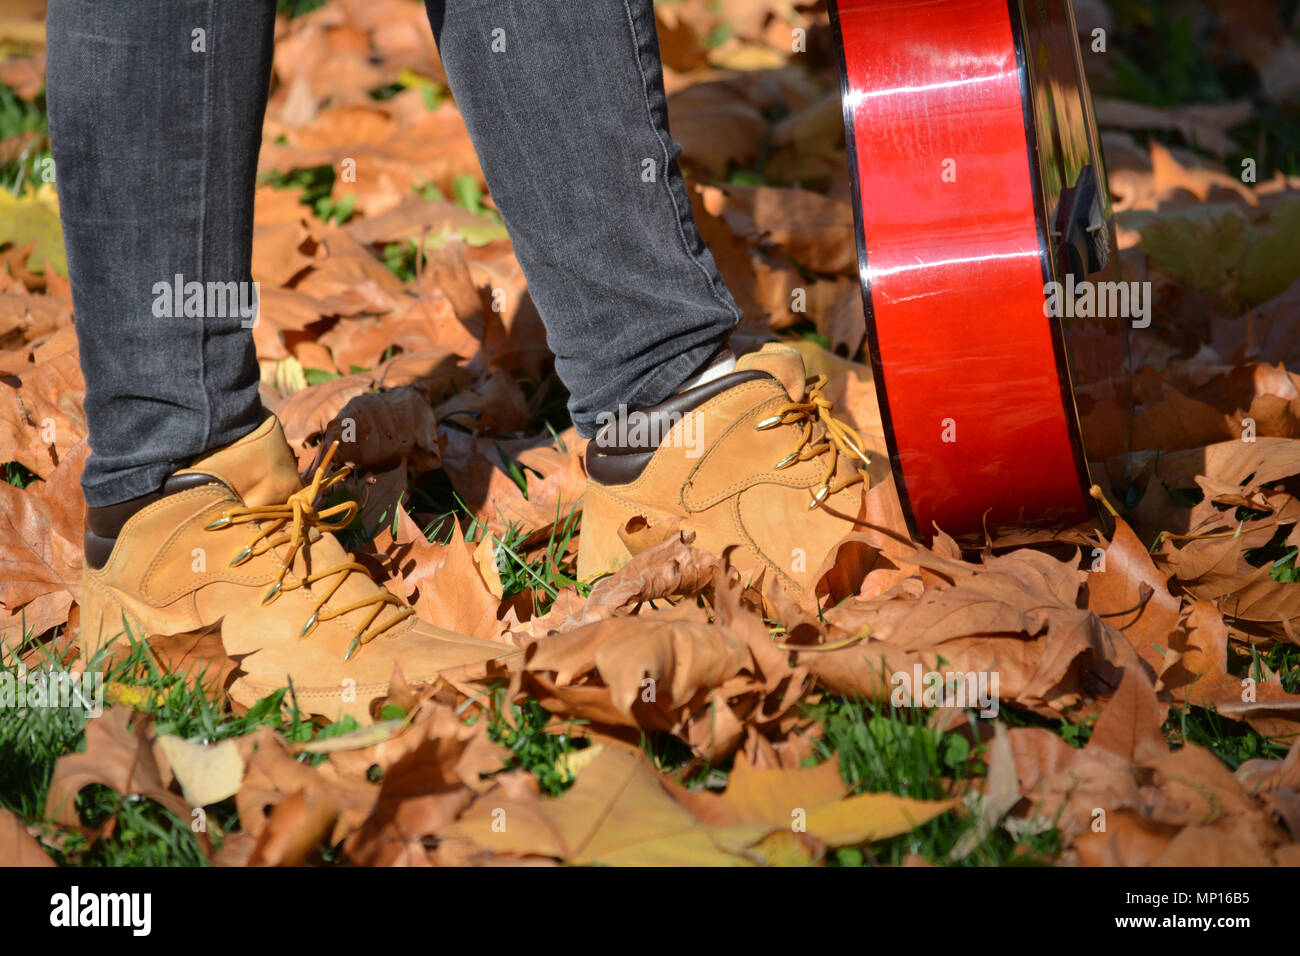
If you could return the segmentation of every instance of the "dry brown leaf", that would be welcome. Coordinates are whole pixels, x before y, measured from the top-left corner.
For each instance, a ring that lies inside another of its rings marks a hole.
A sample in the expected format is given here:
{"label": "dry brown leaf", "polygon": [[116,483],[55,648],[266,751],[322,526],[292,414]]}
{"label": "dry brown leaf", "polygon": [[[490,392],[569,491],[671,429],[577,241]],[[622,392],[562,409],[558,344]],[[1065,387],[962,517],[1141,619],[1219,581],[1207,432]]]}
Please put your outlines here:
{"label": "dry brown leaf", "polygon": [[1124,634],[1142,659],[1150,667],[1152,676],[1161,674],[1167,664],[1171,638],[1179,628],[1180,602],[1169,593],[1166,575],[1157,570],[1147,550],[1125,521],[1116,519],[1113,536],[1100,556],[1101,566],[1091,571],[1087,579],[1088,608]]}
{"label": "dry brown leaf", "polygon": [[1162,682],[1176,700],[1212,709],[1233,720],[1245,720],[1258,732],[1267,736],[1289,738],[1300,732],[1300,695],[1287,694],[1276,672],[1259,681],[1253,674],[1245,679],[1228,674],[1228,629],[1220,612],[1210,602],[1199,600],[1191,604],[1184,622],[1184,638],[1173,646],[1179,654],[1161,675]]}
{"label": "dry brown leaf", "polygon": [[48,477],[64,456],[86,436],[86,424],[82,406],[85,388],[73,340],[67,349],[24,368],[19,373],[0,377],[0,461],[17,461],[39,476]]}
{"label": "dry brown leaf", "polygon": [[67,459],[67,466],[52,476],[47,489],[38,484],[24,490],[0,481],[0,645],[13,646],[28,633],[38,635],[67,621],[70,607],[79,592],[82,561],[81,523],[83,506],[77,477],[85,450],[83,443],[82,454]]}
{"label": "dry brown leaf", "polygon": [[769,242],[787,252],[806,267],[816,272],[856,276],[858,271],[857,250],[853,238],[852,210],[848,203],[835,200],[807,190],[729,185],[704,189],[706,206],[710,213],[723,217],[736,233],[755,243]]}
{"label": "dry brown leaf", "polygon": [[46,798],[46,814],[49,819],[64,826],[76,829],[83,829],[75,807],[75,798],[82,789],[91,784],[103,784],[122,796],[139,795],[155,801],[185,821],[189,819],[191,808],[185,800],[170,791],[170,772],[165,775],[154,755],[151,719],[133,714],[128,708],[108,708],[102,716],[87,723],[85,752],[65,755],[57,761]]}
{"label": "dry brown leaf", "polygon": [[695,536],[691,531],[679,531],[658,544],[638,554],[618,571],[600,581],[593,587],[582,617],[583,621],[596,621],[612,616],[622,609],[658,599],[698,594],[712,583],[719,558],[692,546]]}
{"label": "dry brown leaf", "polygon": [[[267,827],[277,806],[289,798],[305,793],[310,804],[301,808],[314,821],[328,812],[333,817],[333,827],[326,842],[332,845],[356,829],[369,814],[378,795],[378,787],[370,783],[327,774],[296,759],[283,740],[272,730],[265,728],[237,740],[240,755],[246,767],[243,780],[235,799],[242,831],[258,839]],[[282,830],[295,830],[296,824],[289,826],[301,811],[293,811],[277,825]]]}
{"label": "dry brown leaf", "polygon": [[277,803],[267,817],[265,825],[259,834],[246,866],[293,866],[301,864],[329,835],[338,815],[337,807],[318,793],[309,793],[305,790],[296,792]]}
{"label": "dry brown leaf", "polygon": [[11,867],[47,867],[56,865],[54,860],[43,850],[40,843],[30,835],[20,819],[6,808],[0,808],[0,866]]}
{"label": "dry brown leaf", "polygon": [[401,461],[409,462],[418,472],[434,470],[441,461],[436,418],[426,397],[418,390],[406,386],[358,395],[348,401],[324,430],[320,445],[327,449],[335,440],[341,443],[336,461],[351,463],[359,469],[377,470]]}
{"label": "dry brown leaf", "polygon": [[453,522],[450,539],[446,545],[430,543],[401,506],[397,510],[397,534],[394,539],[386,528],[376,542],[386,553],[396,575],[395,590],[407,597],[422,619],[456,632],[494,640],[504,628],[498,618],[499,599],[494,596],[457,524]]}
{"label": "dry brown leaf", "polygon": [[[726,795],[702,804],[655,772],[642,754],[613,748],[605,750],[579,772],[573,788],[555,801],[510,801],[489,793],[475,803],[448,832],[497,853],[550,856],[572,862],[614,865],[738,865],[768,861],[774,847],[754,848],[764,837],[777,832],[790,833],[794,824],[806,824],[808,835],[833,846],[860,843],[905,832],[953,806],[953,801],[920,802],[887,794],[870,794],[839,800],[843,784],[831,788],[826,770],[740,771],[739,791],[729,800]],[[695,806],[707,807],[703,821],[692,811]]]}
{"label": "dry brown leaf", "polygon": [[479,787],[479,777],[503,769],[507,752],[488,740],[486,720],[467,726],[450,708],[442,706],[429,709],[406,733],[401,752],[383,765],[383,777],[374,809],[362,825],[349,836],[344,848],[351,860],[364,865],[391,865],[422,860],[422,840],[449,825],[469,805]]}

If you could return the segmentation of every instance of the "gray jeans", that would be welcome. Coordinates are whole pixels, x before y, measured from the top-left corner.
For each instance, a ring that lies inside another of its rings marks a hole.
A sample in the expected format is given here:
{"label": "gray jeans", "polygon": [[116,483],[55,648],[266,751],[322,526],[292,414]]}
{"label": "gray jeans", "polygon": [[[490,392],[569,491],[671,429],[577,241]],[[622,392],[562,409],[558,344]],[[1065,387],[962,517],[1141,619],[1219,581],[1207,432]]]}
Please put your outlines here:
{"label": "gray jeans", "polygon": [[[82,482],[89,506],[104,506],[155,491],[182,462],[245,435],[259,421],[258,370],[250,331],[237,313],[225,318],[157,316],[155,286],[176,276],[203,283],[249,282],[254,183],[272,59],[274,0],[50,0],[47,29],[47,102],[83,372],[91,449]],[[429,17],[451,86],[541,315],[578,431],[589,437],[601,412],[656,403],[670,395],[726,338],[741,315],[697,230],[669,131],[652,0],[427,0]],[[205,30],[204,53],[191,49],[194,29]],[[498,29],[506,38],[505,52],[490,51]],[[658,172],[651,182],[641,176],[648,159]]]}

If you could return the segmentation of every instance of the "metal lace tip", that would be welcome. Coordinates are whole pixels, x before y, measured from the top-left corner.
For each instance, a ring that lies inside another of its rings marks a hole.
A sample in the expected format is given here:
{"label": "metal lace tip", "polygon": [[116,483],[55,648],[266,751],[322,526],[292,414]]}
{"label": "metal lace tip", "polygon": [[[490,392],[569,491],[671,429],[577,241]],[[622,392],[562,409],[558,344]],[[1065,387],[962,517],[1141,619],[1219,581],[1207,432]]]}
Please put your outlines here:
{"label": "metal lace tip", "polygon": [[231,523],[229,518],[225,516],[222,516],[205,525],[204,530],[215,530],[228,525]]}
{"label": "metal lace tip", "polygon": [[344,662],[348,662],[359,649],[361,645],[360,635],[356,635],[353,639],[345,653]]}
{"label": "metal lace tip", "polygon": [[846,439],[846,443],[864,464],[864,465],[869,467],[871,463],[869,456],[859,448],[857,444],[851,440]]}
{"label": "metal lace tip", "polygon": [[304,638],[312,631],[318,622],[318,612],[314,612],[301,629],[299,637]]}
{"label": "metal lace tip", "polygon": [[252,550],[251,547],[246,547],[236,555],[230,562],[230,566],[233,567],[237,566],[250,558],[252,554]]}
{"label": "metal lace tip", "polygon": [[275,600],[281,590],[281,584],[277,582],[271,588],[264,596],[262,599],[262,605],[266,605]]}
{"label": "metal lace tip", "polygon": [[781,421],[781,416],[777,415],[766,418],[762,420],[754,425],[755,430],[764,430],[777,426]]}
{"label": "metal lace tip", "polygon": [[824,486],[818,490],[818,491],[808,506],[808,510],[811,510],[815,508],[824,500],[828,493],[828,489]]}
{"label": "metal lace tip", "polygon": [[779,461],[773,466],[775,470],[781,470],[788,467],[796,461],[798,457],[798,453],[791,453]]}

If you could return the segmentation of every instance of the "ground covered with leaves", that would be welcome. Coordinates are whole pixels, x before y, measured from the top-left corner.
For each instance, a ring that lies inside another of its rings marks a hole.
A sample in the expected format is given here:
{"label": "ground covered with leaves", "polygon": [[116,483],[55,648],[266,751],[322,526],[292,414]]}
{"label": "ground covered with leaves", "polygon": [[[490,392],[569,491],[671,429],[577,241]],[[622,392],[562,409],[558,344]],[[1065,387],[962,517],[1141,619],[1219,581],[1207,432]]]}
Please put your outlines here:
{"label": "ground covered with leaves", "polygon": [[[345,540],[432,622],[527,649],[511,684],[411,686],[397,673],[372,726],[313,723],[298,712],[290,687],[241,713],[223,695],[234,669],[217,633],[138,636],[109,661],[76,658],[83,507],[77,479],[86,454],[83,395],[44,113],[43,2],[17,0],[0,19],[0,679],[65,667],[107,670],[104,715],[38,706],[0,708],[0,862],[80,864],[1129,864],[1300,864],[1300,530],[1300,158],[1300,20],[1295,2],[1076,3],[1115,198],[1124,278],[1152,283],[1153,323],[1134,335],[1134,451],[1097,466],[1118,517],[1109,537],[1075,531],[1034,545],[964,552],[944,534],[927,547],[909,539],[889,480],[864,491],[867,527],[826,556],[819,593],[798,600],[736,573],[685,535],[623,530],[634,561],[591,586],[573,579],[585,474],[540,324],[415,0],[284,2],[263,146],[253,261],[263,300],[256,336],[265,403],[278,414],[306,470],[349,417],[358,424],[351,492],[363,506]],[[738,340],[787,339],[833,380],[836,402],[882,457],[885,451],[865,348],[839,97],[826,11],[819,4],[726,0],[658,7],[672,123],[701,229],[746,316]],[[998,710],[893,706],[893,673],[997,673]],[[1109,38],[1104,53],[1090,50],[1095,27]]]}

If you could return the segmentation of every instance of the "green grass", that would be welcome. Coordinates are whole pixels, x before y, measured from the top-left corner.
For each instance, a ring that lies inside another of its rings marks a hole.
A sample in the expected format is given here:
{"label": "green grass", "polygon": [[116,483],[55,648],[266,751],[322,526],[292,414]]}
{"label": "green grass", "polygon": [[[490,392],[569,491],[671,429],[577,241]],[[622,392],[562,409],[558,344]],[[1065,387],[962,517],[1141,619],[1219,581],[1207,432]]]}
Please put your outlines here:
{"label": "green grass", "polygon": [[277,12],[290,18],[301,16],[325,5],[326,0],[278,0],[277,7]]}
{"label": "green grass", "polygon": [[1077,748],[1085,747],[1091,738],[1096,719],[1094,715],[1077,722],[1071,722],[1063,717],[1053,720],[1031,713],[1007,708],[1002,710],[999,715],[1002,721],[1011,727],[1039,727],[1050,730],[1071,746]]}
{"label": "green grass", "polygon": [[[1242,556],[1251,566],[1260,567],[1266,564],[1270,564],[1270,576],[1275,580],[1282,583],[1294,583],[1300,579],[1300,573],[1295,564],[1297,554],[1300,549],[1286,544],[1287,540],[1295,526],[1291,523],[1278,526],[1269,542],[1262,547],[1246,551]],[[1255,513],[1253,517],[1262,517],[1262,514]]]}
{"label": "green grass", "polygon": [[557,512],[557,520],[544,547],[531,558],[521,547],[528,534],[516,524],[509,525],[503,537],[493,535],[498,571],[501,576],[504,598],[508,600],[517,594],[528,593],[532,596],[534,614],[545,614],[562,589],[572,586],[585,598],[591,587],[577,580],[572,561],[564,556],[579,526],[580,514],[575,507],[564,518]]}
{"label": "green grass", "polygon": [[1162,728],[1172,744],[1179,747],[1184,743],[1192,743],[1210,750],[1231,769],[1235,770],[1246,760],[1258,758],[1282,759],[1286,755],[1288,747],[1263,736],[1246,724],[1229,720],[1212,711],[1199,707],[1173,705],[1170,709],[1166,722]]}
{"label": "green grass", "polygon": [[[85,751],[86,713],[77,708],[32,707],[6,712],[0,724],[0,803],[30,823],[38,824],[61,849],[53,854],[59,863],[95,866],[206,865],[190,820],[182,820],[152,801],[134,796],[121,797],[102,785],[87,786],[77,798],[76,808],[83,823],[95,828],[114,816],[117,822],[110,835],[92,843],[76,832],[44,823],[45,801],[56,763],[65,754]],[[212,701],[196,683],[188,685],[180,676],[163,673],[147,647],[128,633],[130,653],[104,673],[105,688],[114,682],[142,689],[140,709],[153,716],[157,733],[213,742],[243,736],[265,725],[275,728],[292,742],[302,742],[336,735],[357,727],[351,719],[321,727],[299,712],[289,688],[275,692],[238,717]],[[237,828],[237,816],[232,799],[206,809],[206,830],[218,848],[224,836]],[[61,669],[60,663],[43,652],[34,670]],[[17,676],[17,657],[5,656],[0,662],[0,671]],[[314,763],[326,759],[321,755],[308,755],[301,759]]]}
{"label": "green grass", "polygon": [[[986,775],[985,747],[975,743],[978,718],[968,710],[968,725],[959,731],[940,731],[927,726],[925,711],[832,696],[806,710],[823,724],[823,737],[814,745],[817,760],[838,759],[841,775],[854,793],[885,792],[920,800],[934,800],[967,793],[973,783]],[[908,833],[866,846],[837,849],[827,860],[832,865],[901,864],[913,853],[935,864],[947,864],[959,841],[979,839],[957,866],[1048,865],[1060,854],[1059,834],[1050,821],[1043,830],[1014,840],[1006,830],[996,827],[981,835],[977,817],[963,808],[934,819]]]}
{"label": "green grass", "polygon": [[[483,191],[476,178],[467,174],[461,174],[452,181],[453,195],[450,200],[482,220],[482,225],[462,226],[457,234],[466,245],[479,246],[507,237],[502,217],[495,209],[485,204]],[[381,258],[388,269],[403,282],[414,282],[418,277],[422,254],[441,247],[446,240],[445,235],[427,235],[422,242],[412,239],[389,243],[381,250]],[[427,201],[450,201],[434,183],[426,183],[412,189]]]}
{"label": "green grass", "polygon": [[527,699],[520,703],[506,701],[506,685],[497,685],[491,690],[488,717],[488,733],[491,740],[509,750],[510,756],[503,772],[518,768],[524,769],[536,778],[542,793],[556,797],[571,786],[575,778],[560,765],[561,758],[585,749],[590,744],[586,738],[574,736],[565,729],[588,723],[577,719],[565,721],[558,727],[554,726],[552,715],[535,700]]}
{"label": "green grass", "polygon": [[29,133],[37,134],[17,155],[0,164],[0,185],[16,194],[21,193],[29,184],[41,182],[50,155],[44,91],[31,102],[21,99],[10,87],[0,84],[0,142]]}
{"label": "green grass", "polygon": [[346,223],[353,215],[355,210],[355,196],[348,195],[339,200],[334,199],[332,192],[336,176],[334,168],[330,164],[313,167],[295,169],[288,172],[272,171],[259,176],[260,182],[271,187],[299,192],[301,204],[311,208],[316,217],[325,222],[340,224]]}
{"label": "green grass", "polygon": [[40,478],[20,463],[15,461],[11,461],[1,464],[3,482],[20,489],[26,488],[33,481],[41,480]]}
{"label": "green grass", "polygon": [[[1300,694],[1300,646],[1278,641],[1261,654],[1257,647],[1252,647],[1251,653],[1239,652],[1230,645],[1230,657],[1229,670],[1236,676],[1245,676],[1249,672],[1259,680],[1263,680],[1265,676],[1260,666],[1261,662],[1270,671],[1278,673],[1281,684],[1287,693]],[[1238,664],[1232,658],[1239,657],[1242,663]]]}
{"label": "green grass", "polygon": [[[170,865],[202,865],[206,863],[189,821],[181,820],[150,800],[121,796],[98,784],[83,789],[75,804],[84,824],[96,828],[115,815],[118,822],[109,835],[92,843],[79,833],[44,822],[45,800],[57,760],[63,755],[85,750],[85,711],[72,708],[43,707],[18,709],[0,720],[0,764],[7,769],[0,781],[0,803],[28,822],[39,825],[48,840],[60,848],[51,855],[62,864],[93,866]],[[106,682],[126,676],[144,663],[142,651],[104,677]],[[217,835],[229,828],[229,818],[214,807],[210,832]],[[0,663],[0,670],[16,676],[16,662],[9,657]],[[45,660],[40,669],[59,666],[57,661]]]}
{"label": "green grass", "polygon": [[[1116,28],[1108,42],[1108,52],[1114,59],[1118,91],[1123,98],[1159,107],[1191,103],[1221,102],[1230,98],[1229,87],[1205,54],[1204,37],[1198,36],[1187,15],[1171,13],[1161,7],[1131,0],[1113,0],[1111,6],[1116,16]],[[1233,88],[1246,79],[1241,76]]]}
{"label": "green grass", "polygon": [[375,100],[381,102],[389,100],[406,90],[415,89],[420,92],[424,107],[430,112],[434,111],[449,98],[450,92],[446,87],[405,67],[396,81],[371,91],[369,95]]}

